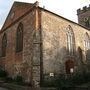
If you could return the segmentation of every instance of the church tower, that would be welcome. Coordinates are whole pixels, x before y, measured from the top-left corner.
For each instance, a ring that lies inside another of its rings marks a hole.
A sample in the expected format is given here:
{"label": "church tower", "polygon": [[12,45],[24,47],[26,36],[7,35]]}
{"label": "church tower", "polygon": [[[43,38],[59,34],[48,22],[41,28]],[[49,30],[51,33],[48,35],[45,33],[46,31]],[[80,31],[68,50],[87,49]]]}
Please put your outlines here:
{"label": "church tower", "polygon": [[82,8],[84,9],[78,9],[77,11],[78,19],[78,23],[88,29],[90,29],[90,4],[89,7],[85,6],[85,7]]}

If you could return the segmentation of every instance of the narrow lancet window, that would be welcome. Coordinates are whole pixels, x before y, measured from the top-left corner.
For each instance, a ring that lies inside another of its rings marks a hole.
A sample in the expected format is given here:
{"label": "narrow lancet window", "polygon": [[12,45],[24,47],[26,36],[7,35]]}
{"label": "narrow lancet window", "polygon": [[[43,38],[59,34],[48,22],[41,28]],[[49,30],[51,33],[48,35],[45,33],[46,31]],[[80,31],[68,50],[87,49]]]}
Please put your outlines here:
{"label": "narrow lancet window", "polygon": [[18,26],[16,34],[16,52],[19,52],[23,50],[23,24],[21,22]]}

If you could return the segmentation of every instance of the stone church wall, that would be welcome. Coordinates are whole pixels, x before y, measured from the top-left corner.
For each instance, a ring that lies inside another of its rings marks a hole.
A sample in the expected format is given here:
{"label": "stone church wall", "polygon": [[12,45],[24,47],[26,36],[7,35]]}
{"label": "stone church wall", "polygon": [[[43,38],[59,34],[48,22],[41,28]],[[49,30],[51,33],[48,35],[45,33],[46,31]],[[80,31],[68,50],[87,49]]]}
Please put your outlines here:
{"label": "stone church wall", "polygon": [[[65,74],[66,72],[65,62],[69,59],[73,59],[75,63],[75,67],[74,72],[82,72],[82,66],[84,66],[87,62],[86,58],[84,57],[86,56],[85,51],[84,44],[84,40],[85,36],[84,38],[86,31],[90,36],[90,32],[84,28],[83,28],[77,24],[73,22],[59,16],[43,10],[42,12],[42,16],[41,20],[42,24],[42,33],[43,49],[43,76],[46,78],[50,78],[50,76],[56,76],[60,74]],[[75,49],[74,53],[76,54],[73,55],[69,55],[67,51],[67,36],[66,34],[67,30],[66,28],[70,25],[72,27],[75,39]],[[80,57],[78,49],[80,47],[82,51],[82,60],[80,60]]]}
{"label": "stone church wall", "polygon": [[[35,13],[34,10],[28,14],[24,17],[19,20],[14,24],[6,30],[1,33],[0,34],[0,48],[1,50],[2,41],[2,37],[5,32],[7,35],[7,46],[6,53],[6,57],[0,57],[0,65],[2,65],[9,74],[11,76],[14,78],[15,77],[18,75],[20,75],[24,78],[26,82],[30,82],[32,78],[31,76],[32,76],[31,72],[32,67],[33,51],[33,38],[35,27],[35,18],[32,17],[35,17]],[[17,54],[16,49],[16,34],[17,28],[20,22],[22,23],[24,27],[23,30],[24,30],[23,33],[23,50],[22,52],[18,52]]]}
{"label": "stone church wall", "polygon": [[[4,69],[8,72],[10,76],[14,78],[15,77],[18,75],[20,75],[24,78],[25,82],[30,82],[36,86],[38,86],[40,83],[40,78],[44,78],[43,77],[46,79],[50,78],[52,76],[57,76],[61,74],[66,74],[66,67],[65,65],[66,61],[70,60],[70,59],[75,63],[74,72],[82,72],[83,70],[82,68],[88,64],[88,62],[86,59],[86,52],[84,46],[85,33],[89,33],[88,34],[90,37],[90,32],[86,29],[75,23],[62,17],[52,13],[46,10],[44,10],[40,8],[37,7],[39,6],[35,6],[35,7],[33,10],[23,17],[22,17],[19,19],[13,24],[5,30],[0,33],[0,65],[4,67]],[[23,30],[23,51],[21,52],[16,53],[16,34],[17,28],[20,22],[22,23],[24,27]],[[74,53],[73,55],[69,55],[67,45],[67,34],[66,36],[68,26],[71,26],[72,30],[73,30],[75,42]],[[7,42],[6,55],[5,57],[1,57],[2,42],[2,38],[4,34],[5,32],[7,36]],[[82,54],[80,54],[79,47],[81,50]]]}

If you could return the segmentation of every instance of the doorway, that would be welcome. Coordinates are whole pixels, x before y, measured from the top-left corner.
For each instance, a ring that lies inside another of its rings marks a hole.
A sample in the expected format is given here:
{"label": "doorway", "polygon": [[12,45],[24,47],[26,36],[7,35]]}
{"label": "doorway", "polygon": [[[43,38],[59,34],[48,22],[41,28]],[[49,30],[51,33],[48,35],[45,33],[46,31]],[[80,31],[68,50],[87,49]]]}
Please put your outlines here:
{"label": "doorway", "polygon": [[66,73],[69,74],[70,74],[74,72],[74,65],[75,65],[73,60],[67,60],[65,63]]}

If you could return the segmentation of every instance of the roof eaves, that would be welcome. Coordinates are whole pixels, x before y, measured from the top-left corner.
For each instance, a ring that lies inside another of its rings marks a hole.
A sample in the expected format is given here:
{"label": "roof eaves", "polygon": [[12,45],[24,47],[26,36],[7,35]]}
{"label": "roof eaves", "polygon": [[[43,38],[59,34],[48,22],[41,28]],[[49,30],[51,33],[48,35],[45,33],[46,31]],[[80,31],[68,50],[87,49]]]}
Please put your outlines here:
{"label": "roof eaves", "polygon": [[54,15],[64,19],[68,21],[77,25],[83,28],[88,30],[89,32],[90,30],[90,29],[89,29],[84,26],[77,23],[66,18],[57,14],[46,9],[41,7],[38,7],[42,10],[48,12]]}

